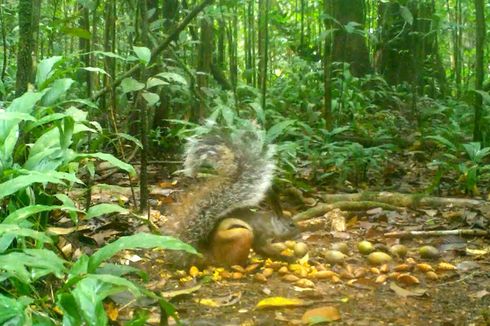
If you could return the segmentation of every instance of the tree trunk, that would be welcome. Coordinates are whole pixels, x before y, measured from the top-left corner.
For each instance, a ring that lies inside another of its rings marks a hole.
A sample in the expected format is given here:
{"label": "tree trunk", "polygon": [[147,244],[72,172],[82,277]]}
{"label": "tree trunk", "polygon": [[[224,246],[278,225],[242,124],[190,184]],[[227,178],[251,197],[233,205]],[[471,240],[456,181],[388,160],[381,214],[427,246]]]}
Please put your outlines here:
{"label": "tree trunk", "polygon": [[[345,28],[341,29],[337,26],[338,30],[334,34],[332,54],[332,61],[339,62],[345,62],[350,64],[352,74],[355,76],[363,76],[371,71],[369,55],[364,36],[349,30]],[[332,0],[332,14],[334,18],[344,26],[352,22],[359,24],[355,29],[363,31],[365,23],[365,5],[364,0],[344,0],[340,1]]]}
{"label": "tree trunk", "polygon": [[19,0],[18,8],[19,30],[19,36],[17,60],[16,85],[16,97],[19,97],[27,91],[29,82],[32,74],[32,53],[33,45],[32,14],[32,0]]}
{"label": "tree trunk", "polygon": [[[331,129],[333,125],[332,108],[331,81],[331,66],[332,62],[331,55],[332,51],[331,46],[331,38],[327,37],[324,41],[323,59],[322,57],[324,77],[323,76],[324,88],[324,97],[323,118],[325,122],[327,130]],[[324,0],[324,11],[325,15],[330,15],[332,9],[330,5],[331,2],[328,0]],[[332,26],[329,19],[325,18],[323,20],[326,31],[330,30]]]}
{"label": "tree trunk", "polygon": [[[149,152],[148,127],[148,105],[141,95],[141,90],[136,97],[135,105],[139,114],[141,126],[140,131],[140,139],[143,147],[141,152],[140,185],[140,212],[146,212],[148,209],[148,198],[149,194],[148,189],[148,173],[147,169]],[[149,41],[148,18],[148,11],[146,1],[139,1],[140,26],[139,37],[139,43],[144,46],[151,48]],[[144,67],[140,74],[140,81],[146,81],[147,77],[147,71]]]}
{"label": "tree trunk", "polygon": [[204,120],[206,104],[203,102],[204,94],[204,88],[207,88],[209,84],[209,77],[211,70],[213,47],[213,23],[210,17],[202,17],[201,19],[200,40],[198,57],[197,72],[198,70],[197,81],[198,91],[202,96],[192,115],[191,120],[195,122]]}
{"label": "tree trunk", "polygon": [[[482,90],[484,75],[484,60],[485,28],[485,21],[484,8],[485,10],[484,0],[474,0],[476,16],[476,34],[475,65],[475,90]],[[475,94],[474,111],[474,122],[473,139],[476,143],[482,141],[481,127],[482,105],[482,95],[478,93]]]}
{"label": "tree trunk", "polygon": [[[79,51],[81,52],[80,59],[85,67],[90,67],[90,39],[83,36],[79,37],[79,38]],[[79,23],[79,28],[90,33],[89,8],[79,3],[78,9],[81,13]],[[86,70],[80,70],[81,78],[86,84],[87,96],[90,97],[92,92],[92,85],[90,76],[90,72]]]}

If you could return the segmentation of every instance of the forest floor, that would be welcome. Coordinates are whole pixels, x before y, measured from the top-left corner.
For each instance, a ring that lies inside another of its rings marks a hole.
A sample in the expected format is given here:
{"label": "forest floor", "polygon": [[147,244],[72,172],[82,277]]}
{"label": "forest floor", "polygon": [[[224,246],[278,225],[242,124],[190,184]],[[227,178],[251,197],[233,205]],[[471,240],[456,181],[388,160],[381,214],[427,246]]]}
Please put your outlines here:
{"label": "forest floor", "polygon": [[[250,265],[244,268],[173,271],[165,268],[159,251],[132,251],[119,255],[120,262],[141,268],[148,273],[148,288],[165,296],[174,304],[183,323],[190,325],[289,325],[318,324],[329,321],[339,325],[490,325],[490,242],[484,237],[439,236],[409,237],[405,239],[386,237],[384,233],[395,231],[467,229],[483,219],[488,228],[488,218],[471,208],[457,207],[450,204],[434,208],[404,208],[394,211],[378,208],[365,211],[335,212],[345,220],[345,230],[332,230],[330,213],[300,222],[301,234],[297,240],[306,243],[309,249],[307,256],[294,263],[265,260],[260,257],[252,257]],[[115,325],[121,324],[143,309],[151,314],[147,324],[159,325],[161,313],[154,303],[141,301],[136,304],[114,295],[114,305],[106,305]],[[391,245],[402,244],[408,248],[407,256],[400,258],[390,253],[393,261],[371,264],[357,249],[358,242],[368,239],[377,251],[388,252]],[[136,232],[145,228],[135,224],[112,220],[90,233],[99,237],[93,241],[101,244],[127,232]],[[168,182],[161,182],[151,200],[153,218],[158,219],[161,210],[169,201],[175,186]],[[93,193],[94,201],[125,200],[124,196],[100,190]],[[333,263],[328,253],[332,246],[342,247],[347,255],[337,263]],[[427,245],[437,248],[438,253],[422,258],[418,248]],[[293,214],[308,208],[285,204],[286,208]],[[162,175],[157,170],[154,175]]]}

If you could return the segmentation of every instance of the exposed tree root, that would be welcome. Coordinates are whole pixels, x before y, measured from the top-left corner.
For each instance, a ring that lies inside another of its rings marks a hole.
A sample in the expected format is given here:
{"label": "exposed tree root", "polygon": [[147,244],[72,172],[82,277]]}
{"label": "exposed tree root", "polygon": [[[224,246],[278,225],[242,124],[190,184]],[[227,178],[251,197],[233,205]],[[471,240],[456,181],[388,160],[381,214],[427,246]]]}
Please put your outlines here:
{"label": "exposed tree root", "polygon": [[451,235],[466,236],[481,236],[486,237],[490,236],[490,232],[485,230],[477,229],[458,229],[456,230],[442,230],[420,231],[407,231],[391,232],[383,234],[385,237],[396,238],[409,238],[422,237],[445,236]]}
{"label": "exposed tree root", "polygon": [[407,194],[387,192],[381,192],[377,193],[371,192],[365,192],[353,194],[326,194],[321,197],[325,202],[317,205],[309,209],[294,216],[292,220],[299,221],[322,215],[336,208],[347,211],[365,210],[378,207],[388,210],[400,210],[404,208],[417,208],[428,207],[432,208],[445,207],[454,207],[480,209],[486,208],[490,212],[490,204],[488,201],[462,198],[450,198],[427,196],[423,194]]}

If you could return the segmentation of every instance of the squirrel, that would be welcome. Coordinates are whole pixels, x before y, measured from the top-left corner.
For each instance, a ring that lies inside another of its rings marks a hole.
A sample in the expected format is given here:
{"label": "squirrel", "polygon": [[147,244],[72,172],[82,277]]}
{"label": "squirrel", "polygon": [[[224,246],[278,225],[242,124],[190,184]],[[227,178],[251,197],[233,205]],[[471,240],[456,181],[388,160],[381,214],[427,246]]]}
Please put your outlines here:
{"label": "squirrel", "polygon": [[[268,254],[266,248],[272,241],[290,238],[298,233],[295,226],[286,218],[277,213],[268,213],[251,209],[256,206],[266,197],[266,193],[271,185],[275,168],[275,162],[273,158],[275,151],[274,146],[265,144],[264,133],[255,126],[250,128],[237,130],[228,134],[218,133],[190,138],[187,143],[185,152],[184,171],[187,176],[196,176],[199,169],[206,166],[213,167],[216,175],[194,185],[180,198],[179,202],[171,207],[167,231],[203,252],[206,260],[221,265],[245,265],[251,246],[256,252]],[[173,259],[176,265],[186,266],[194,262],[193,258],[183,252]]]}

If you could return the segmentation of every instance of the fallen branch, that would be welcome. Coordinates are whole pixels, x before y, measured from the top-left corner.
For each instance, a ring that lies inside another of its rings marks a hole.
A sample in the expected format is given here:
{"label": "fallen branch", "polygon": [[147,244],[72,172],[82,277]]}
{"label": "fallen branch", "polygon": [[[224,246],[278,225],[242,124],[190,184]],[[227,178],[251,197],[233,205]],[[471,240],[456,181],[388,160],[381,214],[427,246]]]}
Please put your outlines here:
{"label": "fallen branch", "polygon": [[445,236],[451,235],[464,236],[481,236],[486,237],[490,236],[490,232],[489,231],[474,229],[458,229],[456,230],[442,230],[420,231],[405,231],[393,232],[385,233],[384,236],[390,238],[409,238],[422,237]]}
{"label": "fallen branch", "polygon": [[411,208],[430,207],[437,207],[446,206],[470,208],[478,208],[489,205],[489,201],[461,198],[449,198],[428,196],[423,194],[407,194],[387,192],[381,192],[377,193],[371,192],[362,192],[364,193],[348,194],[325,194],[321,196],[322,200],[326,203],[331,203],[349,201],[371,201],[389,204],[394,206]]}
{"label": "fallen branch", "polygon": [[355,202],[349,201],[341,201],[330,204],[320,204],[303,212],[296,214],[292,219],[297,222],[319,216],[323,215],[328,212],[334,209],[339,209],[345,211],[360,211],[367,210],[380,207],[386,210],[400,210],[400,208],[389,204],[377,202],[369,201],[359,201]]}

